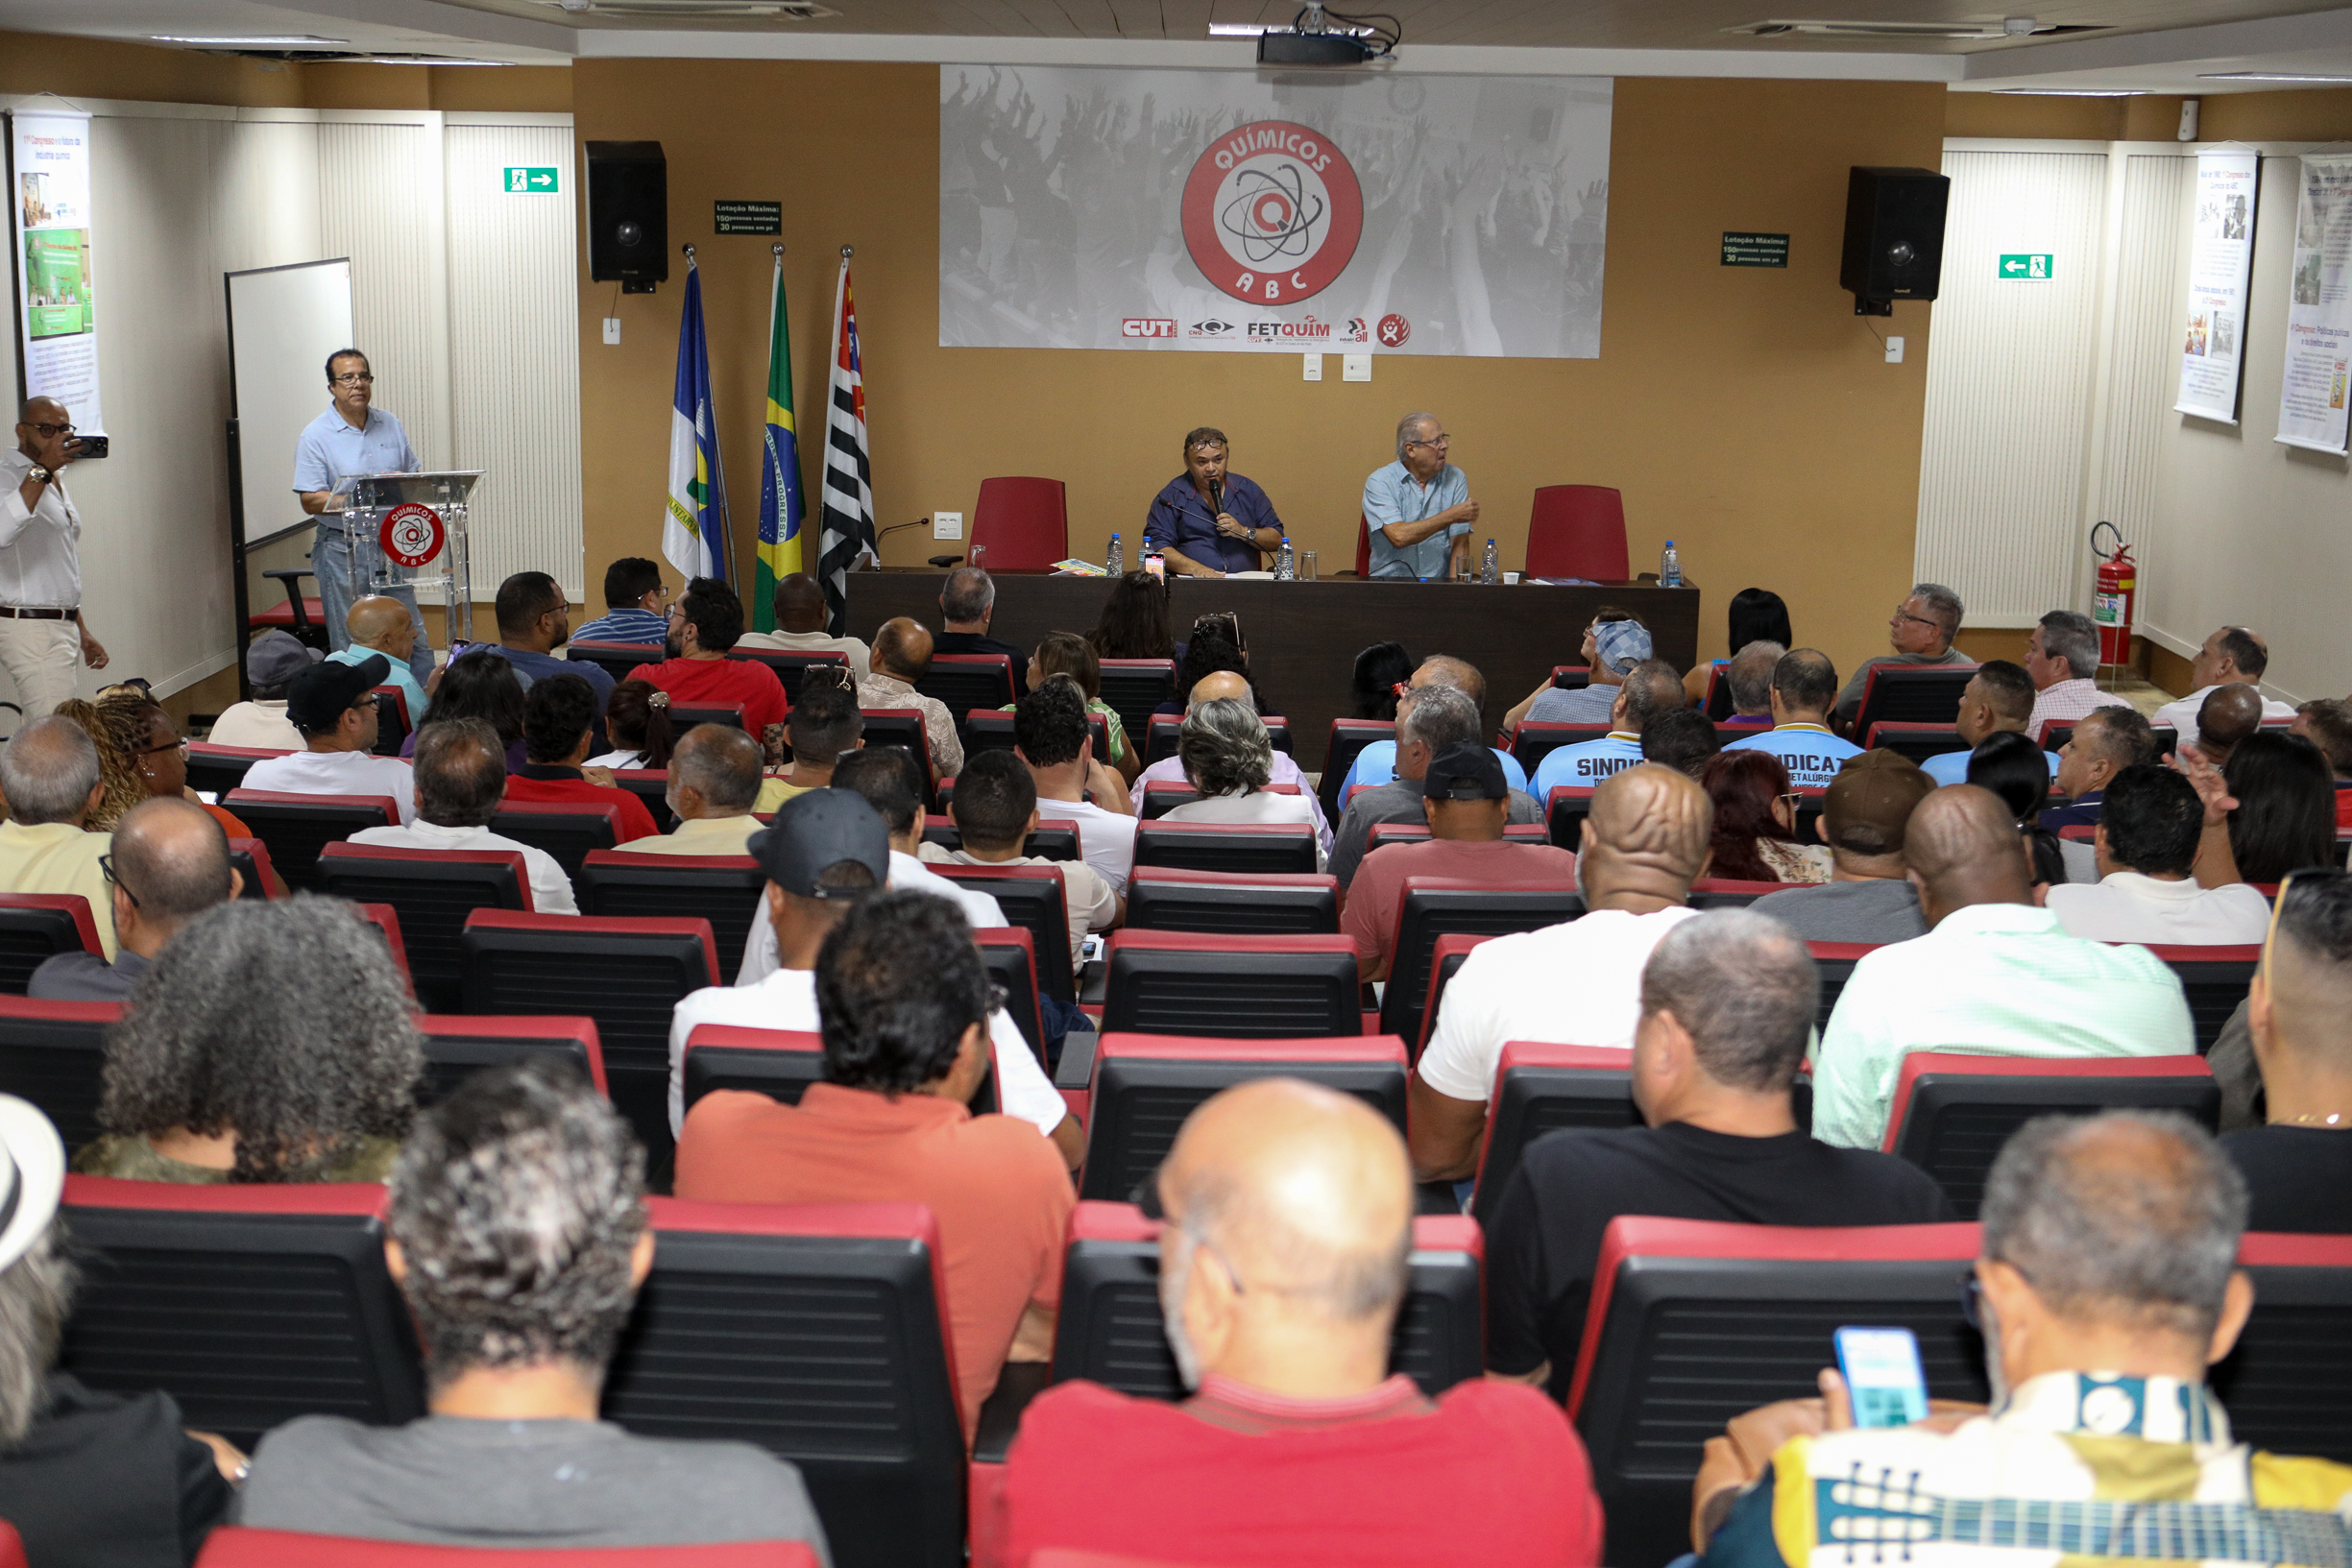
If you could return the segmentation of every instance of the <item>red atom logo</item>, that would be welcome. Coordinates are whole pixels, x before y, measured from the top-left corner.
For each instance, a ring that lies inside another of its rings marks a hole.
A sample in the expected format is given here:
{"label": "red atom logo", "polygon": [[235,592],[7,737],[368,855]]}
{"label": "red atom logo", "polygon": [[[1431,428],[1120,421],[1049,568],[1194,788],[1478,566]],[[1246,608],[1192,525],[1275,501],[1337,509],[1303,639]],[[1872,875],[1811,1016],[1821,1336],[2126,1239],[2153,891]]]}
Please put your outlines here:
{"label": "red atom logo", "polygon": [[1259,121],[1236,127],[1208,144],[1187,177],[1181,207],[1183,236],[1191,258],[1211,285],[1235,300],[1274,306],[1302,302],[1330,286],[1346,268],[1361,235],[1364,199],[1347,158],[1321,132],[1288,121]]}
{"label": "red atom logo", "polygon": [[424,566],[441,552],[447,533],[441,517],[430,508],[419,503],[403,503],[386,514],[379,527],[379,545],[386,557],[410,569]]}

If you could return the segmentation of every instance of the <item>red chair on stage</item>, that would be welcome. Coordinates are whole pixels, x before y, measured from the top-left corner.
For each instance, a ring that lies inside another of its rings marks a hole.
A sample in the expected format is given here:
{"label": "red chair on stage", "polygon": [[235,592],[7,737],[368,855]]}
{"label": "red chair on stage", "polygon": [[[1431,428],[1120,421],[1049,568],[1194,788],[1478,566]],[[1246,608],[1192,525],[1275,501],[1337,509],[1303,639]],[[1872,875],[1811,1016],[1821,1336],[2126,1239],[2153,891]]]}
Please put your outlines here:
{"label": "red chair on stage", "polygon": [[1538,488],[1534,494],[1525,569],[1529,575],[1543,577],[1582,577],[1597,582],[1621,582],[1631,579],[1621,491],[1614,488],[1589,485],[1556,485]]}
{"label": "red chair on stage", "polygon": [[1370,577],[1370,526],[1367,518],[1360,514],[1354,570],[1354,575],[1360,579]]}
{"label": "red chair on stage", "polygon": [[975,512],[970,542],[971,549],[987,551],[984,567],[1000,570],[1042,570],[1068,557],[1066,489],[1062,480],[1035,477],[999,477],[982,480]]}

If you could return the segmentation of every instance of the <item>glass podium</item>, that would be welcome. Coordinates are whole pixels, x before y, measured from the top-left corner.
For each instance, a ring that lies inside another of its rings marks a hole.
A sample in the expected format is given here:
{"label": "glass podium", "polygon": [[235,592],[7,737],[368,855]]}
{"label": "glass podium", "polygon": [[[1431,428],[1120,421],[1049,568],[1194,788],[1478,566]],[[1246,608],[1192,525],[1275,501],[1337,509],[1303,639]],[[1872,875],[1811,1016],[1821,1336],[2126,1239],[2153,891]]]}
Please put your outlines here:
{"label": "glass podium", "polygon": [[470,493],[484,470],[438,470],[352,476],[335,486],[350,523],[352,599],[404,586],[414,591],[420,604],[435,590],[445,597],[445,641],[473,640],[468,519]]}

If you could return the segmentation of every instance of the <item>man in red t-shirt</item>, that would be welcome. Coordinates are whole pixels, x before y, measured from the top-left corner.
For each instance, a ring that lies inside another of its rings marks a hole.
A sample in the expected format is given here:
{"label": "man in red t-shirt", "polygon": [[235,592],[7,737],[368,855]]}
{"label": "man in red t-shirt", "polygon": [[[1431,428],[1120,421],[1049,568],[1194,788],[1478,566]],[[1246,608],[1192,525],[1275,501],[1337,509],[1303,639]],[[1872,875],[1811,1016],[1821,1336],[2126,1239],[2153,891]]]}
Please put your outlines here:
{"label": "man in red t-shirt", "polygon": [[775,747],[768,746],[768,728],[786,724],[788,704],[775,671],[756,661],[735,661],[727,657],[744,631],[741,602],[726,582],[695,577],[668,612],[665,663],[635,667],[627,678],[648,683],[667,693],[675,704],[741,704],[745,730],[773,755],[780,755],[781,736]]}
{"label": "man in red t-shirt", "polygon": [[1194,1111],[1161,1170],[1160,1291],[1170,1345],[1193,1397],[1178,1406],[1122,1395],[1082,1380],[1060,1384],[1030,1404],[1008,1457],[999,1515],[989,1535],[1008,1568],[1023,1568],[1045,1547],[1239,1568],[1317,1568],[1371,1562],[1575,1568],[1598,1561],[1603,1523],[1585,1451],[1559,1407],[1527,1387],[1482,1380],[1463,1382],[1432,1401],[1388,1364],[1392,1323],[1405,1292],[1415,1194],[1404,1143],[1388,1122],[1355,1098],[1280,1077],[1228,1089]]}
{"label": "man in red t-shirt", "polygon": [[1423,805],[1432,834],[1429,840],[1387,845],[1364,858],[1347,888],[1342,929],[1356,944],[1362,979],[1388,979],[1404,880],[1407,877],[1444,878],[1491,887],[1533,885],[1572,888],[1576,885],[1576,857],[1572,852],[1551,846],[1512,841],[1503,836],[1510,807],[1508,783],[1495,753],[1482,745],[1453,745],[1431,760],[1421,783]]}
{"label": "man in red t-shirt", "polygon": [[515,807],[537,803],[610,805],[618,810],[618,844],[657,834],[657,829],[647,808],[633,792],[589,778],[581,766],[591,750],[598,702],[594,688],[582,676],[566,673],[542,677],[533,683],[524,699],[525,766],[508,778],[504,804]]}

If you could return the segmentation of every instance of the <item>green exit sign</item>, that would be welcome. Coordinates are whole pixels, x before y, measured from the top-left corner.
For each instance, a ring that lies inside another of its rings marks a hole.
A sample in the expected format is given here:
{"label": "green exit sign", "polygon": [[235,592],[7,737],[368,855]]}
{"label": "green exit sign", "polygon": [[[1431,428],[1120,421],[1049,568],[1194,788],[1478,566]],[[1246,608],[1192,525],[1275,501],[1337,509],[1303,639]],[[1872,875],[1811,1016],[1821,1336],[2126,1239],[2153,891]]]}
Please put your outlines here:
{"label": "green exit sign", "polygon": [[2053,255],[2049,253],[2003,253],[1999,256],[1999,277],[2007,280],[2048,280],[2052,277]]}
{"label": "green exit sign", "polygon": [[504,177],[503,189],[509,194],[552,194],[558,191],[558,170],[554,167],[506,167],[503,172]]}

